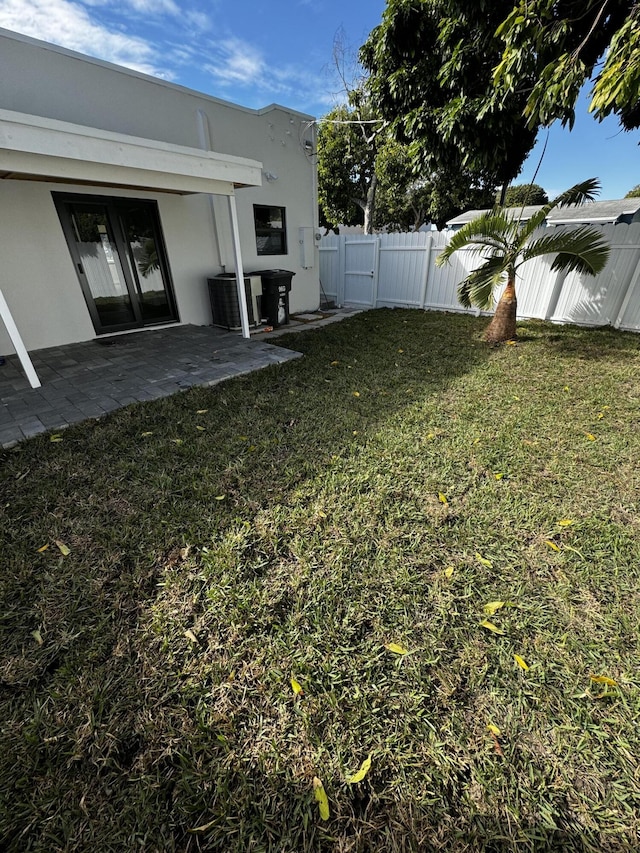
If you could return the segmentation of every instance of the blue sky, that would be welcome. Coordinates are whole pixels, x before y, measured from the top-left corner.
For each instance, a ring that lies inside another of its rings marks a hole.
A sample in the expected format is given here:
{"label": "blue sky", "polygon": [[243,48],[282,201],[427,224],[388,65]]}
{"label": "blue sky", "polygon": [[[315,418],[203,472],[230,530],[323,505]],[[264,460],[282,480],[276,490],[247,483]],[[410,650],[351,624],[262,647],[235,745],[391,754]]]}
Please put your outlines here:
{"label": "blue sky", "polygon": [[[0,0],[0,26],[142,71],[250,107],[260,107],[274,101],[319,117],[335,103],[339,87],[331,70],[333,40],[339,28],[343,29],[346,43],[357,48],[381,18],[385,0]],[[640,181],[640,132],[622,133],[614,119],[599,124],[587,114],[587,97],[582,98],[575,126],[571,133],[555,124],[550,130],[548,148],[536,180],[552,195],[579,181],[596,175],[602,181],[602,198],[619,198]],[[542,131],[538,143],[517,181],[530,181],[537,166],[546,131]]]}

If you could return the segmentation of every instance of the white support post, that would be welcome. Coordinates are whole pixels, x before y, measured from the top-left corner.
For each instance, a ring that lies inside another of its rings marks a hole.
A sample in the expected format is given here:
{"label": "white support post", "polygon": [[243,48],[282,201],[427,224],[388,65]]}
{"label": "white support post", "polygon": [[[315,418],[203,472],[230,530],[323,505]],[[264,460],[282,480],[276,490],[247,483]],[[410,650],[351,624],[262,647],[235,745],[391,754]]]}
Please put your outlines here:
{"label": "white support post", "polygon": [[376,308],[378,299],[379,277],[381,243],[380,237],[374,237],[374,261],[372,275],[373,278],[372,283],[372,308]]}
{"label": "white support post", "polygon": [[640,261],[639,259],[631,278],[616,318],[613,324],[614,328],[619,329],[622,322],[626,311],[637,284],[640,280]]}
{"label": "white support post", "polygon": [[23,369],[33,389],[41,387],[41,384],[14,320],[7,303],[1,290],[0,291],[0,317],[3,321],[20,361]]}
{"label": "white support post", "polygon": [[426,244],[424,250],[424,259],[425,267],[419,303],[419,307],[424,310],[426,305],[427,296],[432,264],[431,261],[431,254],[433,239],[431,232],[427,234]]}
{"label": "white support post", "polygon": [[234,195],[228,195],[232,233],[237,289],[240,312],[242,332],[242,336],[248,340],[250,337],[248,316],[248,312],[244,282],[244,274],[241,251],[239,230],[237,214],[236,200]]}
{"label": "white support post", "polygon": [[337,294],[336,301],[339,308],[343,307],[345,296],[346,259],[346,235],[338,235],[338,273]]}
{"label": "white support post", "polygon": [[557,309],[558,304],[567,274],[566,270],[561,270],[557,272],[556,278],[551,293],[545,314],[544,320],[549,321],[552,319]]}

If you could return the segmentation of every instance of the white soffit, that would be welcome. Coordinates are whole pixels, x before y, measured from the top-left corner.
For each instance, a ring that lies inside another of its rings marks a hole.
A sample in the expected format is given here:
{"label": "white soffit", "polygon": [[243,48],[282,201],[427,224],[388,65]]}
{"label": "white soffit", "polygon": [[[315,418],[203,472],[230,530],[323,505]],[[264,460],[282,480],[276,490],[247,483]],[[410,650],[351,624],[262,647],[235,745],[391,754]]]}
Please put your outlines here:
{"label": "white soffit", "polygon": [[0,109],[0,175],[5,178],[25,179],[126,187],[180,193],[203,193],[232,195],[236,186],[260,186],[262,182],[262,164],[258,161],[116,133],[41,117]]}

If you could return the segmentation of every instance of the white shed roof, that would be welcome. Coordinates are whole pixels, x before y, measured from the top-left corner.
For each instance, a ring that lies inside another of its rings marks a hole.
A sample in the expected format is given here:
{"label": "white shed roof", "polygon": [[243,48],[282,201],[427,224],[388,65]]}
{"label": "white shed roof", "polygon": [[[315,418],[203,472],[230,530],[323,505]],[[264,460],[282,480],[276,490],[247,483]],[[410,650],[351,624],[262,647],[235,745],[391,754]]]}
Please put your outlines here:
{"label": "white shed roof", "polygon": [[618,200],[608,200],[589,202],[579,205],[572,205],[561,208],[556,208],[549,214],[548,221],[551,225],[590,223],[614,223],[622,216],[629,216],[634,217],[640,210],[640,198],[630,198]]}
{"label": "white shed roof", "polygon": [[[513,217],[517,217],[519,221],[523,222],[528,220],[532,215],[540,210],[543,205],[531,205],[523,207],[519,206],[506,208],[506,212]],[[478,216],[489,211],[486,209],[477,209],[468,211],[457,216],[446,223],[447,227],[459,227],[471,221]]]}
{"label": "white shed roof", "polygon": [[[555,208],[549,213],[546,222],[550,225],[575,224],[590,223],[599,224],[614,223],[622,217],[640,220],[640,198],[628,198],[630,199],[595,201],[582,204]],[[521,222],[527,221],[532,215],[541,209],[541,205],[507,208],[506,212],[513,216],[518,217]],[[470,210],[448,221],[447,227],[458,228],[488,210]]]}
{"label": "white shed roof", "polygon": [[104,186],[112,186],[180,193],[203,193],[232,195],[235,186],[262,185],[261,163],[253,160],[141,138],[41,117],[0,109],[0,178],[63,182]]}

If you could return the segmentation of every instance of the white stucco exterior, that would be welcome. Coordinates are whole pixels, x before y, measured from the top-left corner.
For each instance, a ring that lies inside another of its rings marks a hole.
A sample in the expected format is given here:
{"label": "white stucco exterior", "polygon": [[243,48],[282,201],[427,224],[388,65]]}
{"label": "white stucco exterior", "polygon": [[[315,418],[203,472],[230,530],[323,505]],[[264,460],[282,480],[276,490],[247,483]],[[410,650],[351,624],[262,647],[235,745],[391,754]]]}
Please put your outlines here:
{"label": "white stucco exterior", "polygon": [[[318,248],[300,245],[300,227],[317,231],[316,168],[307,148],[316,151],[312,117],[275,105],[256,112],[125,69],[0,29],[0,245],[2,253],[0,285],[28,350],[91,339],[96,334],[51,193],[152,200],[157,203],[180,323],[209,324],[211,320],[206,278],[234,268],[228,194],[236,197],[244,274],[256,269],[283,268],[295,271],[290,301],[292,312],[312,310],[319,305]],[[287,255],[257,255],[253,204],[286,208]],[[0,355],[14,351],[0,324]]]}

